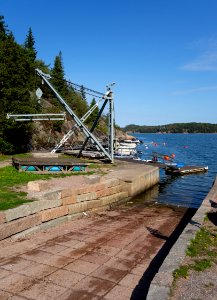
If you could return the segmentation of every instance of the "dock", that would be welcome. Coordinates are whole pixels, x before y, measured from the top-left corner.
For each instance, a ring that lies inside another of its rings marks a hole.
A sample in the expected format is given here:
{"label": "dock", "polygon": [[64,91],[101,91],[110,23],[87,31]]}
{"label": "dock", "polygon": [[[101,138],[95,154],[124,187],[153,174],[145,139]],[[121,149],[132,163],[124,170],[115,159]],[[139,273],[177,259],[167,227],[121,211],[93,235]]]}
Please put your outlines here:
{"label": "dock", "polygon": [[177,175],[182,175],[194,173],[207,172],[208,170],[208,166],[205,167],[201,166],[186,166],[178,168],[173,166],[170,166],[165,168],[165,172],[166,174]]}
{"label": "dock", "polygon": [[[194,166],[188,165],[180,167],[179,167],[175,165],[169,165],[168,163],[164,163],[156,161],[147,161],[137,160],[133,160],[135,163],[148,165],[157,167],[165,170],[165,174],[170,175],[185,175],[194,173],[198,173],[207,172],[208,170],[208,166]],[[133,161],[131,160],[133,159],[120,159],[116,158],[116,159],[120,160]]]}

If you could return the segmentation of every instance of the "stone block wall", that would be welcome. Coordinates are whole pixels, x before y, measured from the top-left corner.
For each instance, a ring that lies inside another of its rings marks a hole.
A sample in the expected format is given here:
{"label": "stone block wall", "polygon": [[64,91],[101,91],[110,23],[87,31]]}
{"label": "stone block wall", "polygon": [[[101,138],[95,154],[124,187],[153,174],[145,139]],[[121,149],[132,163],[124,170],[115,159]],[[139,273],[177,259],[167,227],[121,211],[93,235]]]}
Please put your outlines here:
{"label": "stone block wall", "polygon": [[50,227],[70,220],[75,217],[81,216],[87,212],[102,210],[109,208],[114,203],[116,203],[122,200],[126,200],[146,190],[157,183],[159,179],[159,173],[155,169],[145,173],[146,174],[140,172],[140,176],[133,176],[132,180],[121,178],[104,178],[98,182],[84,185],[84,186],[76,188],[65,188],[51,191],[49,183],[44,181],[30,182],[28,184],[28,189],[39,193],[41,196],[32,202],[24,204],[15,208],[0,212],[0,241],[9,237],[19,238],[33,232],[46,229]]}

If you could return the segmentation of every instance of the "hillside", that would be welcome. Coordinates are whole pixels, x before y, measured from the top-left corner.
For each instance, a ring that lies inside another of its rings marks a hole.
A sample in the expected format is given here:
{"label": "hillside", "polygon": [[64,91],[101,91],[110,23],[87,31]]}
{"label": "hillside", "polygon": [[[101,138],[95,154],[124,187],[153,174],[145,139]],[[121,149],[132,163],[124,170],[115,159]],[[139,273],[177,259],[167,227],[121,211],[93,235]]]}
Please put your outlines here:
{"label": "hillside", "polygon": [[[66,121],[17,122],[10,118],[7,118],[7,114],[18,114],[61,113],[66,112],[63,106],[57,100],[56,96],[46,84],[36,74],[35,70],[39,68],[42,72],[51,76],[49,81],[79,119],[86,114],[96,103],[93,93],[88,93],[84,86],[74,84],[66,80],[62,55],[61,50],[54,58],[52,66],[46,64],[43,60],[37,57],[37,50],[35,46],[35,40],[30,26],[23,44],[17,43],[13,34],[5,23],[3,16],[0,16],[0,115],[0,153],[6,154],[21,153],[31,150],[52,149],[74,125],[72,117],[66,114]],[[102,115],[94,131],[94,135],[102,139],[107,136],[108,110],[104,110]],[[85,138],[79,129],[75,134],[67,141],[67,145],[75,145]],[[86,127],[91,128],[99,111],[99,107],[96,108],[85,122]],[[42,97],[38,99],[35,92],[39,87],[42,92]],[[119,135],[125,134],[119,130]]]}
{"label": "hillside", "polygon": [[217,124],[205,123],[189,122],[191,123],[177,123],[162,125],[157,126],[153,126],[141,125],[143,126],[132,124],[128,125],[123,128],[122,127],[123,131],[130,133],[134,132],[143,133],[217,133]]}

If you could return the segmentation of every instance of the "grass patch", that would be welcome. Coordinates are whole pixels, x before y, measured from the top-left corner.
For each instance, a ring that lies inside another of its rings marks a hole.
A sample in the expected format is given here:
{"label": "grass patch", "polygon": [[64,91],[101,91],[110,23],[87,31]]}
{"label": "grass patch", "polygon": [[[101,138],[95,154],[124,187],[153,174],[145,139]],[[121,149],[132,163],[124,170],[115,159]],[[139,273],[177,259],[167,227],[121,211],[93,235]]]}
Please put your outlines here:
{"label": "grass patch", "polygon": [[208,268],[210,268],[212,266],[212,262],[210,260],[206,259],[201,259],[203,260],[195,260],[195,264],[192,267],[194,270],[200,272],[198,271],[203,271]]}
{"label": "grass patch", "polygon": [[29,172],[21,172],[10,166],[6,166],[8,167],[0,168],[0,210],[4,210],[15,207],[27,202],[31,202],[31,200],[27,200],[26,197],[27,193],[23,192],[15,191],[15,188],[21,185],[27,184],[30,181],[41,180],[45,180],[45,179],[62,177],[78,175],[90,175],[95,173],[93,172],[80,172],[65,174],[37,174]]}
{"label": "grass patch", "polygon": [[186,254],[191,257],[195,257],[199,255],[206,255],[208,248],[212,245],[213,241],[213,237],[212,236],[206,229],[202,227],[196,234],[195,238],[192,240],[190,245],[187,249]]}
{"label": "grass patch", "polygon": [[[173,286],[173,290],[175,287],[179,278],[187,278],[189,274],[189,271],[194,272],[201,272],[209,268],[214,264],[217,263],[217,235],[213,232],[215,232],[215,225],[209,219],[207,215],[204,219],[204,224],[196,234],[194,239],[192,239],[190,244],[187,249],[186,254],[189,258],[187,259],[188,263],[181,266],[173,272],[173,279],[174,277]],[[171,291],[171,295],[174,293],[172,289]]]}
{"label": "grass patch", "polygon": [[188,277],[188,273],[190,268],[190,265],[184,265],[174,271],[173,274],[174,280],[177,280],[179,278],[186,278]]}
{"label": "grass patch", "polygon": [[[0,162],[8,160],[11,160],[13,156],[14,155],[8,155],[0,154]],[[17,155],[15,156],[19,158],[32,157],[32,154],[30,153],[23,153],[19,154],[15,154]]]}

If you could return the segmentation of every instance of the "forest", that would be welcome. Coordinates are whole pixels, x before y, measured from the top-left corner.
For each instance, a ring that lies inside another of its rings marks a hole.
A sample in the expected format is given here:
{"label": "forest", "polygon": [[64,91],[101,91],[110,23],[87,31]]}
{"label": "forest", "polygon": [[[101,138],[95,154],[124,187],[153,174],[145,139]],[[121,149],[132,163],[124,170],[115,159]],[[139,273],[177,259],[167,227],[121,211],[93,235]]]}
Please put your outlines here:
{"label": "forest", "polygon": [[[5,22],[4,16],[0,16],[0,154],[10,154],[26,152],[34,150],[47,149],[54,147],[57,140],[61,139],[64,133],[68,131],[71,127],[69,117],[68,122],[58,121],[42,121],[37,125],[33,122],[15,122],[13,119],[7,118],[7,114],[25,114],[48,113],[60,113],[64,110],[46,85],[42,85],[40,78],[36,76],[35,69],[37,68],[41,70],[45,73],[51,75],[50,81],[58,92],[66,101],[78,117],[82,117],[96,102],[95,98],[88,104],[85,93],[84,87],[80,85],[80,90],[75,89],[70,83],[65,80],[65,75],[61,50],[54,58],[52,67],[37,57],[37,52],[34,35],[30,26],[23,40],[23,44],[17,43],[13,34],[8,28]],[[217,124],[199,123],[191,122],[193,123],[177,123],[158,126],[142,126],[131,124],[126,126],[121,130],[128,132],[157,133],[217,133]],[[108,116],[103,115],[102,121],[97,126],[97,130],[101,133],[106,133],[107,129]],[[91,126],[95,119],[99,111],[98,107],[87,120],[87,125]],[[43,95],[41,101],[37,98],[35,92],[38,86],[42,89]],[[115,125],[117,129],[120,127]]]}
{"label": "forest", "polygon": [[[63,121],[41,121],[41,124],[36,126],[33,122],[15,122],[13,119],[7,118],[7,114],[25,114],[48,113],[60,113],[64,110],[46,85],[42,85],[40,78],[35,73],[36,67],[45,73],[51,75],[50,81],[57,91],[67,102],[78,117],[83,116],[97,101],[93,98],[89,106],[88,104],[83,86],[80,86],[80,90],[75,90],[65,79],[62,54],[61,51],[54,57],[53,67],[48,66],[43,60],[37,58],[37,50],[35,46],[35,39],[30,26],[22,45],[17,43],[13,34],[8,28],[5,22],[4,16],[0,16],[0,126],[0,153],[5,154],[9,154],[26,152],[34,149],[49,148],[55,145],[56,138],[60,136],[66,125]],[[94,121],[99,111],[98,107],[87,120],[90,124]],[[37,98],[35,92],[37,87],[42,88],[43,96],[41,100]],[[101,125],[101,131],[106,129]],[[44,130],[45,134],[41,134]],[[48,131],[50,136],[48,137]]]}
{"label": "forest", "polygon": [[122,128],[125,132],[152,133],[217,133],[217,124],[205,123],[189,122],[191,123],[176,123],[164,125],[152,126],[143,125],[143,126],[132,124],[128,125],[123,128]]}

